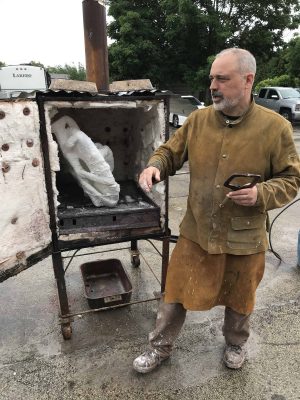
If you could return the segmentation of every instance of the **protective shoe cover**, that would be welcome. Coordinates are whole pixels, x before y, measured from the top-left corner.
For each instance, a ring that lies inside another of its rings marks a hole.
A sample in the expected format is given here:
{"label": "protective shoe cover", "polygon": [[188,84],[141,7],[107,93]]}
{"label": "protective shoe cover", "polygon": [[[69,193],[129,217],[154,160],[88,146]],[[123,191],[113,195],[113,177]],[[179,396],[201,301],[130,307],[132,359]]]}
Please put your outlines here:
{"label": "protective shoe cover", "polygon": [[237,369],[241,368],[246,358],[247,352],[245,348],[245,346],[235,345],[226,345],[224,354],[223,359],[225,366],[232,369]]}
{"label": "protective shoe cover", "polygon": [[70,172],[78,182],[87,196],[89,196],[93,204],[98,207],[102,206],[113,207],[117,204],[119,197],[120,186],[115,180],[112,174],[113,164],[113,156],[111,150],[106,146],[99,144],[95,145],[91,139],[83,132],[79,128],[76,122],[70,116],[63,116],[52,124],[52,133],[54,133],[58,141],[60,148],[70,167]]}
{"label": "protective shoe cover", "polygon": [[140,373],[146,373],[150,372],[160,365],[162,361],[166,360],[169,356],[164,357],[160,356],[158,352],[154,349],[153,350],[149,350],[145,352],[139,356],[134,360],[133,365],[134,370],[135,370]]}

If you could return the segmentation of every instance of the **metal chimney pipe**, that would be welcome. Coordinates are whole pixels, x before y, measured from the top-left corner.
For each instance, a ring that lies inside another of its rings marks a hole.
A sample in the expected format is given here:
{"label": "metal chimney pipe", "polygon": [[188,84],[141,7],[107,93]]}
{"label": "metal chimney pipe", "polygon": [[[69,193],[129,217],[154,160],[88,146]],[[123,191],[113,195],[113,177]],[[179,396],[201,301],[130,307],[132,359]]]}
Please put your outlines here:
{"label": "metal chimney pipe", "polygon": [[93,0],[84,0],[82,4],[83,12],[84,35],[85,45],[86,68],[87,80],[96,83],[98,91],[107,91],[109,88],[109,76],[108,55],[107,44],[106,21],[106,11],[103,1]]}

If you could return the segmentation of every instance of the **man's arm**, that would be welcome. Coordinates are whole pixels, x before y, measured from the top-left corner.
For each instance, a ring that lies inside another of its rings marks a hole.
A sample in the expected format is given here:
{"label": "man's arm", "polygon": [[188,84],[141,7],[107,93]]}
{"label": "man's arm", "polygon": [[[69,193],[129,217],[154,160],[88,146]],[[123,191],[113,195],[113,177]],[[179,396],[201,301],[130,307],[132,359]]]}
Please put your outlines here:
{"label": "man's arm", "polygon": [[288,129],[284,129],[273,144],[270,159],[272,175],[271,177],[263,182],[257,184],[257,201],[255,205],[260,207],[263,212],[282,207],[291,201],[296,196],[300,186],[300,162],[293,138],[293,132],[290,125]]}
{"label": "man's arm", "polygon": [[147,167],[142,172],[139,178],[139,184],[144,191],[149,192],[152,188],[153,184],[165,179],[170,175],[174,175],[178,169],[180,169],[185,161],[187,161],[187,139],[189,127],[188,119],[182,127],[178,129],[174,135],[165,143],[160,146],[153,154],[150,159]]}

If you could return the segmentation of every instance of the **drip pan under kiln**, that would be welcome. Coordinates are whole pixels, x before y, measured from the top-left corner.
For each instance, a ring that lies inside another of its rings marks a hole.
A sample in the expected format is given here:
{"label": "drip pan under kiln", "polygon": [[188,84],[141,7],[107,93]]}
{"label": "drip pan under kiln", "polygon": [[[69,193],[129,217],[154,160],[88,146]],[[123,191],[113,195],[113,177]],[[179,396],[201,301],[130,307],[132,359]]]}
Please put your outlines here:
{"label": "drip pan under kiln", "polygon": [[100,260],[83,264],[80,266],[85,288],[85,296],[87,299],[89,305],[92,309],[107,307],[120,304],[127,303],[130,301],[132,292],[132,285],[126,272],[120,260],[116,259],[109,259],[105,260]]}

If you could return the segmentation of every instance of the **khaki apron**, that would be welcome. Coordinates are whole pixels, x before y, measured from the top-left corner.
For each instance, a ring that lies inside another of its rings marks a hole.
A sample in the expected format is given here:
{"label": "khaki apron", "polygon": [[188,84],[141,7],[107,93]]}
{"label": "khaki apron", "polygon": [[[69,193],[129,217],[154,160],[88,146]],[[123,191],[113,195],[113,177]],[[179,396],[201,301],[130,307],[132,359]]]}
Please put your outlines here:
{"label": "khaki apron", "polygon": [[241,314],[250,314],[253,310],[255,303],[255,292],[263,276],[265,265],[265,252],[248,255],[214,254],[209,254],[201,248],[198,244],[180,236],[171,256],[169,264],[166,282],[165,299],[166,303],[181,303],[185,309],[194,311],[201,310],[208,310],[215,306],[221,305],[229,307]]}

